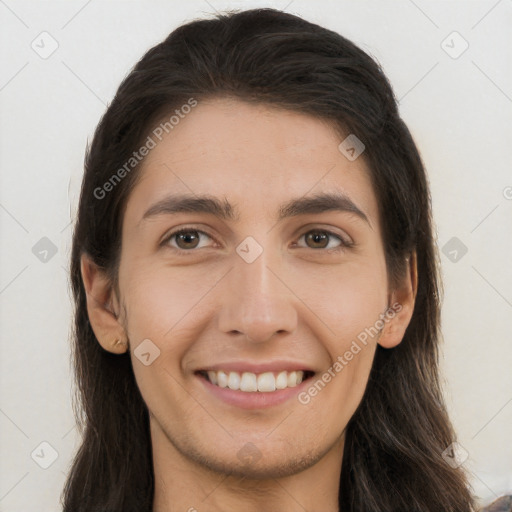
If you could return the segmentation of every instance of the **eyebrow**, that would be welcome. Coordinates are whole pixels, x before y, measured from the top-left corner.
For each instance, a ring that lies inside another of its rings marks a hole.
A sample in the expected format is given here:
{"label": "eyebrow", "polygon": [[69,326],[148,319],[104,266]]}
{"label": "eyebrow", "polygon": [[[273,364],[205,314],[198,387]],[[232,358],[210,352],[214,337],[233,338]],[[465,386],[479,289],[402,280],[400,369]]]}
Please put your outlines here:
{"label": "eyebrow", "polygon": [[[225,198],[221,199],[208,194],[200,195],[181,194],[167,196],[154,204],[145,212],[139,224],[146,220],[157,216],[184,213],[204,213],[213,215],[221,220],[238,221],[240,217],[238,210]],[[354,214],[367,223],[371,227],[368,217],[347,195],[339,192],[331,192],[329,193],[320,193],[313,196],[296,198],[285,203],[278,209],[277,221],[281,221],[287,218],[300,215],[315,214],[331,211],[347,212]]]}

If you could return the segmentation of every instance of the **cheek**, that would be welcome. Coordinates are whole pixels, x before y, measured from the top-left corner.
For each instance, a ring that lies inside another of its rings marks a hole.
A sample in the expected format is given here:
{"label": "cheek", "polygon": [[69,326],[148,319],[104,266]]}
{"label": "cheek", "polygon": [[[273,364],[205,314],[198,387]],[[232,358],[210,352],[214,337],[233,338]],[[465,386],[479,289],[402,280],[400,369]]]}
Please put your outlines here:
{"label": "cheek", "polygon": [[217,279],[210,273],[202,272],[196,268],[189,267],[171,268],[159,263],[149,265],[147,261],[143,263],[127,265],[124,273],[126,277],[124,292],[124,296],[127,312],[127,328],[130,336],[135,341],[148,338],[162,341],[177,337],[175,332],[190,323],[190,314],[197,318],[201,305],[201,299],[207,292],[213,288]]}
{"label": "cheek", "polygon": [[[182,365],[188,352],[203,328],[202,318],[207,319],[209,314],[204,310],[208,303],[206,298],[219,279],[215,272],[204,272],[193,266],[174,268],[159,263],[151,264],[134,261],[123,268],[125,281],[122,290],[127,315],[126,327],[131,346],[132,358],[132,365],[137,383],[147,405],[154,411],[167,408],[173,403],[186,399],[176,381],[182,382],[184,377]],[[149,349],[151,362],[147,367],[139,357],[142,351],[143,341]],[[156,356],[153,360],[153,352]]]}
{"label": "cheek", "polygon": [[[192,276],[192,272],[182,271],[186,268],[174,269],[161,264],[150,264],[140,261],[134,261],[126,264],[123,270],[125,281],[122,290],[124,302],[126,306],[126,327],[131,346],[132,365],[137,384],[147,406],[153,413],[175,409],[180,402],[186,402],[189,397],[176,382],[182,382],[183,378],[181,364],[196,334],[193,330],[201,316],[201,298],[214,284],[212,277]],[[144,351],[149,353],[150,364],[146,365],[140,357],[143,347],[142,343],[146,343]]]}
{"label": "cheek", "polygon": [[319,316],[329,328],[328,335],[322,327],[323,336],[322,345],[328,356],[325,367],[314,377],[309,386],[298,398],[316,429],[328,428],[334,434],[344,430],[360,403],[367,385],[377,345],[378,331],[375,326],[385,308],[385,297],[380,286],[371,286],[353,275],[342,281],[338,281],[328,289],[329,302]]}
{"label": "cheek", "polygon": [[379,319],[379,315],[385,311],[386,305],[386,292],[385,283],[379,283],[375,281],[368,281],[351,277],[347,277],[345,281],[339,284],[331,297],[336,297],[336,302],[332,309],[332,320],[337,338],[346,341],[354,339],[362,332],[375,325],[376,321]]}
{"label": "cheek", "polygon": [[[329,361],[321,374],[317,375],[303,396],[302,403],[311,403],[322,423],[337,418],[337,427],[342,427],[347,423],[359,404],[367,384],[375,352],[378,333],[382,325],[381,319],[387,305],[387,282],[384,266],[373,261],[373,265],[348,265],[327,278],[320,279],[318,274],[316,284],[323,283],[323,287],[316,286],[311,288],[305,301],[329,329],[317,333],[328,355]],[[336,415],[330,415],[327,411],[337,411]]]}
{"label": "cheek", "polygon": [[314,377],[309,386],[297,396],[312,429],[318,431],[329,431],[333,438],[343,432],[360,404],[366,388],[375,350],[375,345],[368,345],[359,347],[360,352],[353,353],[350,361],[343,355],[321,374]]}
{"label": "cheek", "polygon": [[367,260],[360,260],[328,269],[318,269],[309,277],[308,284],[300,286],[300,296],[327,326],[330,337],[337,341],[331,343],[338,355],[344,348],[344,344],[357,336],[361,331],[374,325],[386,308],[387,304],[387,281],[385,267],[377,259]]}

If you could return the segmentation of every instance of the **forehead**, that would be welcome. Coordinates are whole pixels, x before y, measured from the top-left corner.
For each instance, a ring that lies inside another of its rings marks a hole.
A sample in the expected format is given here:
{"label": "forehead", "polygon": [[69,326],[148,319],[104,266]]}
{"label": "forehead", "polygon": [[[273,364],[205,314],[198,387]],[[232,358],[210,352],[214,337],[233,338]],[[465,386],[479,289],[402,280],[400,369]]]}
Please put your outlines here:
{"label": "forehead", "polygon": [[350,162],[338,148],[343,139],[328,121],[262,104],[252,104],[238,100],[223,98],[199,102],[191,112],[180,117],[177,123],[164,130],[150,132],[150,136],[155,143],[138,170],[141,176],[128,201],[125,220],[131,224],[139,224],[149,207],[170,195],[209,195],[228,199],[231,204],[236,204],[237,221],[248,216],[276,218],[280,206],[292,198],[335,192],[347,197],[364,212],[373,225],[378,223],[377,206],[366,165],[362,157]]}

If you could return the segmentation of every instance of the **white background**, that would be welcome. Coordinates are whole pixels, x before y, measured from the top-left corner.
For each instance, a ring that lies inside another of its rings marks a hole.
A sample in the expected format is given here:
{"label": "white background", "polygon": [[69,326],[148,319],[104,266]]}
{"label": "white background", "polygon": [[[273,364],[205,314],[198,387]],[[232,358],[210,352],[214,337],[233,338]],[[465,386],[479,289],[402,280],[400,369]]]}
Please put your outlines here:
{"label": "white background", "polygon": [[[1,331],[0,400],[0,427],[2,455],[0,459],[0,512],[51,512],[60,510],[59,498],[72,455],[79,445],[71,407],[71,381],[69,329],[72,312],[67,272],[70,250],[71,224],[76,207],[86,143],[123,77],[147,49],[164,39],[172,29],[187,21],[229,8],[270,6],[285,10],[332,29],[354,41],[381,63],[400,101],[400,110],[417,143],[429,173],[439,248],[456,236],[469,250],[455,262],[440,252],[446,293],[443,309],[444,354],[443,365],[446,394],[459,441],[469,455],[463,466],[471,472],[474,489],[484,504],[512,490],[512,338],[510,332],[512,313],[512,174],[511,170],[512,120],[512,0],[472,1],[307,1],[241,2],[214,0],[151,2],[93,1],[29,2],[0,0],[1,43],[0,94],[1,233],[0,290]],[[30,46],[44,30],[60,45],[48,59],[41,58]],[[30,455],[45,440],[59,455],[49,469],[42,469]],[[56,245],[57,253],[44,264],[32,253],[33,246],[44,236]],[[455,60],[440,46],[443,40],[456,54],[465,43],[451,32],[458,31],[470,47]]]}

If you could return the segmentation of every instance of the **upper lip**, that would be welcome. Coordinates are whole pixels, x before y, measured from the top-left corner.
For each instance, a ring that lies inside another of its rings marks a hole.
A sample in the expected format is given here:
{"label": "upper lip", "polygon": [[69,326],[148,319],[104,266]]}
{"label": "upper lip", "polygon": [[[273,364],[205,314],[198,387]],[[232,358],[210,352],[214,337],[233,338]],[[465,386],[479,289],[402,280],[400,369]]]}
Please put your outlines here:
{"label": "upper lip", "polygon": [[315,372],[306,364],[301,362],[285,360],[274,360],[269,362],[229,361],[210,365],[198,369],[197,371],[231,371],[240,373],[249,372],[257,374],[266,372],[295,371],[303,370],[301,371]]}

